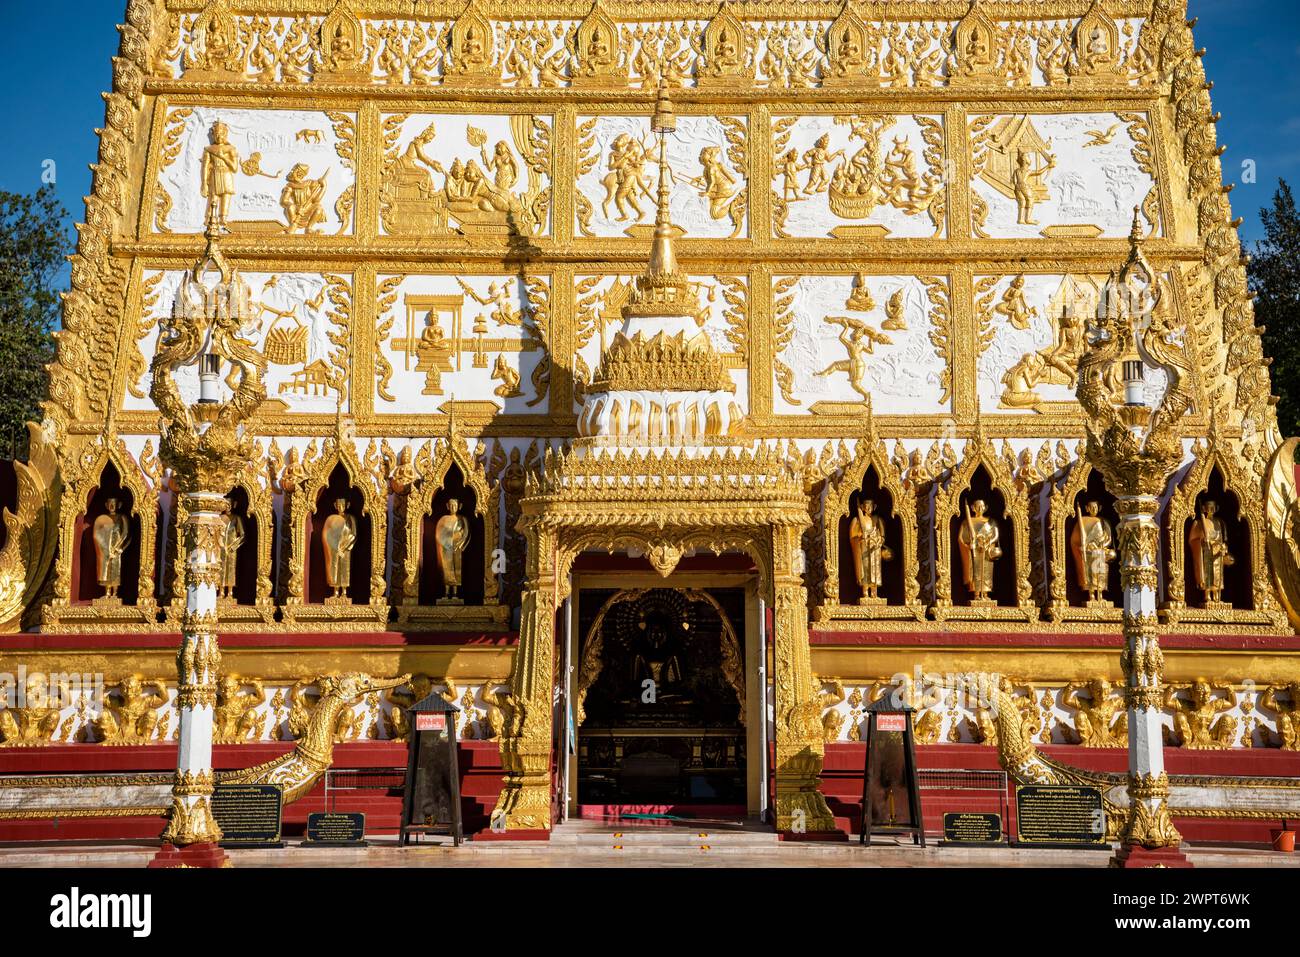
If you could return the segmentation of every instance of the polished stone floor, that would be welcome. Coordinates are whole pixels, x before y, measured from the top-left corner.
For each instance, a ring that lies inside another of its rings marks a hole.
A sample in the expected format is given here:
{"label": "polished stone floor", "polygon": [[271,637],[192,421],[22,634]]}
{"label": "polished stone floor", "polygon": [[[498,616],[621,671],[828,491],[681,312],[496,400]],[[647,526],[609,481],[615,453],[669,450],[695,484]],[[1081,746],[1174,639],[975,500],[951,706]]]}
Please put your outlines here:
{"label": "polished stone floor", "polygon": [[[419,846],[398,847],[395,838],[376,837],[364,848],[311,848],[291,839],[283,849],[249,849],[228,851],[235,867],[444,867],[448,865],[525,868],[598,867],[992,867],[1107,867],[1110,854],[1100,851],[1011,848],[961,848],[931,844],[924,848],[880,837],[870,848],[853,842],[838,844],[790,843],[777,841],[770,831],[746,828],[709,829],[705,827],[615,827],[585,821],[558,827],[551,842],[468,842],[455,849],[446,838],[434,838]],[[143,867],[154,854],[155,847],[135,844],[11,846],[0,848],[0,868]],[[1197,867],[1300,868],[1300,855],[1241,848],[1185,847],[1185,851]]]}

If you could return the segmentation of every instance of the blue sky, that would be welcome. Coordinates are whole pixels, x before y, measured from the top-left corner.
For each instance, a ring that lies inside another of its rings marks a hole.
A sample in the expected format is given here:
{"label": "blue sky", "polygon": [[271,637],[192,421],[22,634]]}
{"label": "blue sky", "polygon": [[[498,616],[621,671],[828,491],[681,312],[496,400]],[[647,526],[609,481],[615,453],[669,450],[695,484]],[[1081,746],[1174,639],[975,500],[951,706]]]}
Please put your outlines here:
{"label": "blue sky", "polygon": [[[54,160],[58,195],[76,218],[81,218],[96,148],[93,130],[104,121],[100,93],[110,85],[111,57],[117,50],[116,24],[125,9],[125,0],[0,0],[4,29],[0,31],[0,189],[24,193],[39,188],[46,160]],[[1291,0],[1190,0],[1190,14],[1199,17],[1197,45],[1207,48],[1206,69],[1215,86],[1211,96],[1223,119],[1219,125],[1220,142],[1230,147],[1224,157],[1225,178],[1239,183],[1232,195],[1234,212],[1245,219],[1243,234],[1249,241],[1260,236],[1258,208],[1269,204],[1279,176],[1300,187],[1300,5]],[[1255,162],[1256,183],[1241,183],[1243,161]]]}

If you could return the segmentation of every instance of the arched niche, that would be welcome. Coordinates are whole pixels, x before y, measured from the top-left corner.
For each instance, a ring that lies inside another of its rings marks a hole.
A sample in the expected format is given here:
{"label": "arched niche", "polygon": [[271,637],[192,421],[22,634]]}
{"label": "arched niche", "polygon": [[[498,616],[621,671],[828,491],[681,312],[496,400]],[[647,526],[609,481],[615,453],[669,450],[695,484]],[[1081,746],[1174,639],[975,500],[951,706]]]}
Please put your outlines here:
{"label": "arched niche", "polygon": [[323,534],[328,519],[337,512],[337,502],[345,503],[344,514],[356,523],[356,538],[350,554],[348,583],[344,595],[354,604],[368,604],[371,598],[370,572],[374,539],[374,529],[363,491],[354,485],[346,467],[340,461],[330,472],[327,481],[316,491],[314,506],[307,518],[307,558],[304,581],[304,597],[307,604],[326,604],[333,593],[328,581]]}
{"label": "arched niche", "polygon": [[[54,599],[42,613],[48,626],[72,632],[100,630],[105,626],[135,630],[151,630],[159,628],[155,578],[159,566],[155,546],[159,517],[159,495],[121,439],[101,436],[79,449],[65,450],[61,466],[65,483],[59,522],[58,555],[55,564]],[[119,499],[131,539],[122,557],[122,583],[118,591],[119,601],[108,600],[98,583],[93,532],[94,520],[104,512],[107,498]],[[151,454],[148,445],[141,455]]]}
{"label": "arched niche", "polygon": [[[1166,577],[1166,614],[1171,622],[1229,622],[1283,625],[1286,617],[1273,599],[1264,557],[1265,535],[1262,495],[1257,481],[1246,471],[1217,427],[1214,422],[1206,443],[1197,442],[1192,448],[1192,466],[1170,497],[1165,525],[1165,542],[1169,558]],[[1225,529],[1229,551],[1235,562],[1226,568],[1221,604],[1208,603],[1195,582],[1189,544],[1192,528],[1206,500],[1216,501]]]}
{"label": "arched niche", "polygon": [[[914,492],[906,487],[872,429],[868,438],[859,443],[854,459],[846,465],[838,480],[829,487],[823,515],[825,582],[823,603],[816,609],[815,620],[893,618],[924,619],[925,610],[919,599],[916,501]],[[882,562],[879,595],[885,602],[862,604],[863,590],[858,583],[852,549],[851,528],[861,500],[869,499],[875,503],[874,514],[881,518],[885,528],[885,545],[892,553],[892,559]]]}
{"label": "arched niche", "polygon": [[[245,540],[238,546],[235,562],[235,586],[231,598],[219,597],[217,615],[223,623],[271,624],[275,616],[271,576],[272,558],[277,531],[270,489],[259,484],[257,464],[252,464],[239,481],[226,495],[232,514],[243,522]],[[188,511],[184,495],[175,495],[169,539],[174,545],[168,550],[171,560],[168,615],[170,620],[181,621],[185,608],[184,578],[186,555],[182,544]]]}
{"label": "arched niche", "polygon": [[470,527],[469,540],[462,555],[462,581],[458,596],[467,605],[483,604],[484,576],[475,572],[484,567],[486,548],[483,511],[478,502],[479,495],[467,483],[458,466],[451,465],[443,479],[441,487],[434,492],[429,510],[424,513],[421,525],[421,574],[419,578],[419,602],[422,606],[435,604],[446,596],[446,581],[437,557],[436,528],[441,519],[450,513],[449,503],[454,500],[458,505],[458,514],[464,516]]}
{"label": "arched niche", "polygon": [[1112,536],[1112,548],[1118,550],[1118,513],[1115,506],[1115,496],[1107,490],[1103,475],[1082,458],[1072,463],[1064,481],[1052,491],[1050,513],[1051,535],[1051,617],[1057,621],[1077,620],[1118,621],[1122,618],[1122,597],[1118,560],[1112,561],[1109,567],[1105,597],[1109,607],[1090,606],[1088,596],[1082,582],[1082,573],[1075,556],[1073,544],[1081,513],[1086,514],[1088,502],[1097,502],[1100,516],[1110,525]]}
{"label": "arched niche", "polygon": [[[976,435],[968,441],[961,461],[936,497],[935,513],[936,543],[938,548],[936,618],[1037,621],[1038,612],[1030,579],[1029,542],[1030,537],[1028,511],[1023,505],[1013,477],[1004,461],[996,455],[977,423]],[[959,542],[959,534],[968,509],[977,499],[985,502],[987,515],[998,522],[1001,555],[995,562],[990,605],[976,604],[964,580]]]}
{"label": "arched niche", "polygon": [[92,603],[105,597],[105,589],[98,581],[98,560],[94,529],[97,519],[107,514],[108,502],[116,502],[116,513],[125,518],[129,541],[120,558],[120,585],[118,597],[123,605],[134,606],[138,602],[141,567],[141,517],[137,510],[137,496],[122,480],[121,474],[113,463],[109,462],[104,467],[97,485],[86,498],[84,511],[78,516],[74,544],[75,551],[72,602],[76,604]]}
{"label": "arched niche", "polygon": [[[387,625],[389,616],[385,577],[387,518],[387,485],[381,475],[362,466],[352,441],[330,439],[317,456],[310,445],[295,469],[300,475],[288,489],[283,507],[289,542],[285,596],[282,611],[284,621],[295,624],[349,624],[357,628]],[[322,537],[325,524],[340,499],[346,501],[344,512],[355,521],[357,537],[351,553],[348,586],[337,600],[327,583]]]}
{"label": "arched niche", "polygon": [[[501,488],[489,484],[482,462],[472,456],[464,439],[454,427],[449,437],[425,444],[415,458],[415,469],[418,479],[406,502],[405,561],[401,570],[403,602],[398,612],[400,622],[417,627],[454,628],[505,627],[510,610],[499,603],[499,580],[493,565],[493,551],[498,548],[498,516],[500,505]],[[436,531],[439,521],[449,513],[449,502],[454,499],[459,503],[458,513],[467,519],[471,535],[462,557],[462,582],[459,592],[460,603],[449,602],[437,554]]]}

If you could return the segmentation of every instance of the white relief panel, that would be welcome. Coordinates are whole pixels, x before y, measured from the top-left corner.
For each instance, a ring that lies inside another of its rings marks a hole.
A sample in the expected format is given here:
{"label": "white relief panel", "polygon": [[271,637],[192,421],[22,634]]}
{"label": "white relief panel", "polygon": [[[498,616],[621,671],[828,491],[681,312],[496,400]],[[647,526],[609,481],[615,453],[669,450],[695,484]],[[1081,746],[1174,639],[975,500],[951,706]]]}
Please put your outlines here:
{"label": "white relief panel", "polygon": [[[742,276],[696,276],[687,277],[695,286],[700,307],[696,320],[721,358],[736,386],[735,401],[744,410],[749,408],[747,356],[748,316],[748,284]],[[575,390],[575,412],[582,407],[581,389],[591,379],[600,362],[601,356],[623,324],[621,309],[632,289],[633,276],[579,276],[575,276],[575,379],[579,387]]]}
{"label": "white relief panel", "polygon": [[[168,111],[158,200],[153,221],[155,232],[203,233],[211,205],[226,193],[225,220],[230,233],[275,236],[290,234],[334,235],[351,233],[356,179],[350,157],[354,147],[355,119],[351,114],[279,110],[253,110],[195,107]],[[218,123],[225,127],[225,144],[214,143],[213,130]]]}
{"label": "white relief panel", "polygon": [[[973,117],[971,121],[974,174],[972,189],[976,233],[993,238],[1124,238],[1129,235],[1136,206],[1155,214],[1154,178],[1135,155],[1144,153],[1134,139],[1142,127],[1113,113],[1089,114],[1023,114]],[[987,211],[981,222],[981,202]]]}
{"label": "white relief panel", "polygon": [[773,117],[773,195],[777,234],[785,237],[892,238],[941,238],[946,235],[946,186],[944,166],[942,117],[895,114],[836,116]]}
{"label": "white relief panel", "polygon": [[[1105,277],[1080,275],[1028,275],[973,278],[983,346],[978,363],[977,383],[979,406],[985,413],[1043,411],[1052,404],[1075,404],[1075,373],[1083,350],[1086,322],[1095,312]],[[1160,369],[1146,368],[1146,397],[1153,406],[1164,394],[1165,376]]]}
{"label": "white relief panel", "polygon": [[536,236],[550,233],[552,117],[523,114],[418,114],[382,117],[388,147],[381,196],[381,230],[388,235],[434,235],[452,233],[506,239],[511,235]]}
{"label": "white relief panel", "polygon": [[940,400],[944,363],[930,340],[932,303],[926,285],[915,276],[829,276],[776,277],[777,340],[788,337],[787,345],[777,353],[773,395],[776,414],[861,414],[869,394],[875,414],[938,414],[949,410]]}
{"label": "white relief panel", "polygon": [[483,403],[508,414],[543,414],[549,411],[548,402],[550,364],[545,335],[539,328],[537,310],[544,307],[549,288],[545,279],[530,277],[527,281],[514,275],[415,275],[378,278],[380,297],[374,409],[379,414],[435,413],[448,401]]}
{"label": "white relief panel", "polygon": [[[580,153],[576,228],[579,235],[604,237],[630,235],[648,239],[652,235],[657,202],[659,145],[657,135],[651,132],[649,116],[579,116],[578,121]],[[666,138],[671,191],[670,204],[673,223],[691,237],[723,239],[747,234],[747,191],[745,149],[746,123],[741,117],[678,116],[677,131]]]}
{"label": "white relief panel", "polygon": [[[239,273],[252,292],[252,313],[244,335],[267,359],[266,384],[268,397],[262,412],[334,413],[338,408],[340,383],[346,383],[348,319],[331,299],[335,294],[350,302],[349,278],[310,273]],[[157,348],[160,319],[169,317],[183,272],[145,271],[143,278],[145,293],[142,328],[148,328],[138,343],[146,366],[136,382],[128,384],[122,407],[127,410],[152,410],[148,367]],[[187,401],[198,401],[197,365],[179,369],[175,376],[182,395]],[[350,408],[345,394],[342,410]]]}

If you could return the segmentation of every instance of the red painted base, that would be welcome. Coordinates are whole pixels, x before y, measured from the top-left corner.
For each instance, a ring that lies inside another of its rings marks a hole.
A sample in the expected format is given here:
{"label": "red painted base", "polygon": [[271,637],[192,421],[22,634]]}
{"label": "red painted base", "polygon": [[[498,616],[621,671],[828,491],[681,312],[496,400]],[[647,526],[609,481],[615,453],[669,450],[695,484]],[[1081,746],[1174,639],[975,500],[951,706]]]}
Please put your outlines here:
{"label": "red painted base", "polygon": [[219,845],[212,843],[199,844],[179,847],[165,842],[147,868],[219,868],[231,866],[230,859]]}
{"label": "red painted base", "polygon": [[1178,847],[1150,849],[1137,845],[1124,844],[1111,861],[1111,866],[1123,869],[1141,869],[1162,867],[1169,868],[1190,868],[1194,866]]}
{"label": "red painted base", "polygon": [[465,839],[475,842],[502,841],[549,841],[551,833],[548,829],[531,829],[509,830],[502,832],[495,832],[489,829],[469,836]]}

